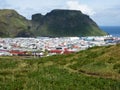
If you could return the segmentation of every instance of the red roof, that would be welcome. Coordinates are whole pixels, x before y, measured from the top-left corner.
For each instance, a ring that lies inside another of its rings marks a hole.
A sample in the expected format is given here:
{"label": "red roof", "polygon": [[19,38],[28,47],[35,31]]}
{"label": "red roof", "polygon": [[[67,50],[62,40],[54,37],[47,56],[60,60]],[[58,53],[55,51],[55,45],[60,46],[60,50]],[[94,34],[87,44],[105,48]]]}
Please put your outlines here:
{"label": "red roof", "polygon": [[66,54],[75,53],[72,51],[64,50],[66,51],[58,50],[50,50],[50,53],[54,53],[61,54],[63,51],[63,54]]}
{"label": "red roof", "polygon": [[63,51],[61,50],[50,50],[50,53],[57,53],[59,54]]}
{"label": "red roof", "polygon": [[23,51],[13,50],[9,52],[16,55],[23,55],[27,52]]}

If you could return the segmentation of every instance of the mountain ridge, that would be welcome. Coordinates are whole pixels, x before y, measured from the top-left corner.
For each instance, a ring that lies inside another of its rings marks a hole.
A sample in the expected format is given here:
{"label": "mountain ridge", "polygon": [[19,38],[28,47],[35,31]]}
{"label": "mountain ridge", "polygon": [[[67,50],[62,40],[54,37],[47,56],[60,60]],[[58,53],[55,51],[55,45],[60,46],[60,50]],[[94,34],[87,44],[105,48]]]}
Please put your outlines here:
{"label": "mountain ridge", "polygon": [[[82,14],[82,12],[81,11],[73,10],[68,10],[56,9],[54,10],[53,10],[45,15],[37,14],[32,15],[32,20],[34,24],[34,22],[38,23],[38,26],[37,26],[35,31],[39,31],[41,33],[36,32],[36,33],[41,35],[44,36],[50,36],[48,35],[53,36],[94,36],[92,35],[97,36],[103,35],[107,34],[100,30],[100,29],[97,25],[88,15]],[[35,20],[35,17],[37,17],[37,20]]]}
{"label": "mountain ridge", "polygon": [[106,35],[106,33],[101,30],[100,29],[97,25],[88,15],[82,14],[82,12],[81,11],[73,10],[65,10],[57,9],[53,10],[45,15],[40,14],[40,13],[32,15],[32,20],[28,20],[24,17],[23,16],[18,14],[15,10],[7,9],[2,9],[4,10],[0,10],[0,37],[25,37],[42,36],[51,36],[55,37],[78,36],[91,36],[96,35],[94,36]]}

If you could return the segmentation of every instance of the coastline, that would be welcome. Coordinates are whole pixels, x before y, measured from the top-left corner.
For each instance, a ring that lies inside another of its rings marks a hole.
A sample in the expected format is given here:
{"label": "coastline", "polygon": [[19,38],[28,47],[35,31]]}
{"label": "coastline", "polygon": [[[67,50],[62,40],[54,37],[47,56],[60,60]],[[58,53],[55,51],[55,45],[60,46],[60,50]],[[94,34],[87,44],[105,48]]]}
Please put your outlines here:
{"label": "coastline", "polygon": [[115,37],[120,37],[120,26],[99,26],[102,30],[106,32],[110,35],[114,36]]}

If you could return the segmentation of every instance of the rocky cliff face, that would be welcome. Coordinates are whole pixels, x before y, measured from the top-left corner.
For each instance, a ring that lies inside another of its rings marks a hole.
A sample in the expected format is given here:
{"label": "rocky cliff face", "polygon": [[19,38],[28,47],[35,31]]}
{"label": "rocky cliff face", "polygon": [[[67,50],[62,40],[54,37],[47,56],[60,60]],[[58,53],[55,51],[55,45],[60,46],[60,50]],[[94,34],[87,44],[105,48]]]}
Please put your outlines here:
{"label": "rocky cliff face", "polygon": [[83,15],[80,11],[70,10],[54,10],[49,13],[48,13],[45,15],[44,16],[40,14],[36,14],[32,15],[32,22],[35,30],[35,34],[37,35],[44,36],[59,36],[57,37],[62,36],[91,36],[96,35],[94,36],[99,35],[99,36],[101,35],[105,35],[106,33],[100,30],[96,23],[88,16],[84,14]]}

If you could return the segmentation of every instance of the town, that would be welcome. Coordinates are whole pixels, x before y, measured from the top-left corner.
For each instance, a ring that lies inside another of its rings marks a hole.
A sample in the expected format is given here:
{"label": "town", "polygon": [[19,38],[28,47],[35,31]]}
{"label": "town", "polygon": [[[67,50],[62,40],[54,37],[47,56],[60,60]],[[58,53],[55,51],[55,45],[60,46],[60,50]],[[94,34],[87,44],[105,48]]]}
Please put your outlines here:
{"label": "town", "polygon": [[120,43],[120,37],[114,37],[111,35],[107,35],[109,36],[98,36],[82,37],[58,37],[54,38],[46,37],[28,38],[21,38],[23,37],[15,38],[0,38],[0,56],[36,56],[40,57],[49,56],[57,54],[68,54],[78,52],[82,50],[85,50],[92,47],[97,46],[102,46],[115,45],[119,43]]}

